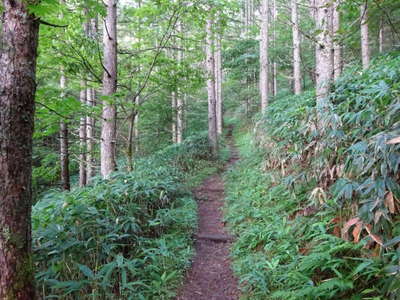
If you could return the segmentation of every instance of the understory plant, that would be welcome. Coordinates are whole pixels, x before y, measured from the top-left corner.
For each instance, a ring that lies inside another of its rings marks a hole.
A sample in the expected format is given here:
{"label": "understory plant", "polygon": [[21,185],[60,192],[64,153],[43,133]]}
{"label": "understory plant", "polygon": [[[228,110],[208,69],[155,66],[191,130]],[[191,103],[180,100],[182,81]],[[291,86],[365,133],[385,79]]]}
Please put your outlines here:
{"label": "understory plant", "polygon": [[173,297],[192,256],[192,245],[191,236],[196,226],[196,206],[188,187],[192,180],[214,171],[217,162],[211,161],[206,137],[204,135],[194,138],[190,138],[180,145],[171,146],[149,157],[141,159],[136,162],[132,173],[116,172],[107,180],[97,179],[89,186],[62,193],[49,193],[34,206],[33,213],[33,243],[37,273],[36,277],[40,294],[45,299],[168,299]]}
{"label": "understory plant", "polygon": [[250,299],[398,299],[400,292],[400,244],[399,208],[400,190],[399,186],[400,144],[399,112],[400,106],[400,59],[397,52],[380,58],[367,70],[363,71],[356,68],[349,70],[336,82],[329,97],[329,109],[323,112],[316,108],[314,92],[310,91],[300,95],[279,99],[271,103],[265,115],[255,121],[253,134],[241,134],[243,161],[228,175],[227,208],[227,219],[238,239],[234,246],[235,269],[241,280],[242,287]]}

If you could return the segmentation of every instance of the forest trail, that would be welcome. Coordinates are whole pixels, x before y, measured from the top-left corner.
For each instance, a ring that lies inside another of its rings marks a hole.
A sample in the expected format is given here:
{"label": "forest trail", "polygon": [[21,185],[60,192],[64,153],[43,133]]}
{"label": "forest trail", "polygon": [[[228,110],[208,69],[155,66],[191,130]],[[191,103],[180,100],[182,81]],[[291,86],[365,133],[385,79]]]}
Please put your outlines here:
{"label": "forest trail", "polygon": [[[221,174],[215,174],[204,181],[203,184],[193,191],[198,202],[198,209],[199,225],[196,237],[195,247],[196,253],[191,268],[186,275],[185,282],[176,300],[230,300],[239,299],[239,291],[237,281],[233,274],[229,253],[230,246],[233,238],[227,232],[224,226],[222,211],[224,196],[224,185]],[[233,144],[231,134],[231,132],[228,137],[230,141],[231,156],[225,167],[225,170],[232,166],[239,158],[237,150]]]}

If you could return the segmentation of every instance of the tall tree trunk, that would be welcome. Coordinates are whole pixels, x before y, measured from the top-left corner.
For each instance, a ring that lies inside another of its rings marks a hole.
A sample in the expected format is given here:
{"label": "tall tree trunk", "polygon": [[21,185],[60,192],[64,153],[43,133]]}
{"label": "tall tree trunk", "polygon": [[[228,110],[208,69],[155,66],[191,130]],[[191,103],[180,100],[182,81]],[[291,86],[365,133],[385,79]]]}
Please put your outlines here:
{"label": "tall tree trunk", "polygon": [[[276,29],[277,19],[277,9],[276,0],[273,0],[273,37],[274,45],[273,45],[276,50],[277,47]],[[278,68],[277,64],[276,59],[274,59],[273,66],[273,95],[276,96],[278,92],[278,82],[277,80]]]}
{"label": "tall tree trunk", "polygon": [[[136,154],[139,153],[140,149],[139,141],[140,133],[139,128],[140,112],[141,111],[137,110],[134,121],[134,138],[135,152]],[[136,99],[136,106],[139,107],[141,103],[140,98],[140,96],[139,95]]]}
{"label": "tall tree trunk", "polygon": [[269,0],[262,0],[261,14],[261,18],[260,51],[260,83],[261,105],[261,110],[263,114],[267,107],[269,99],[269,93],[268,84],[269,80],[268,75],[268,67],[269,63],[268,58],[268,41],[269,29],[268,31],[269,23]]}
{"label": "tall tree trunk", "polygon": [[[183,98],[184,96],[181,88],[177,87],[176,112],[176,143],[180,144],[183,140],[183,108],[184,110],[183,103]],[[178,50],[177,57],[177,61],[179,66],[181,66],[183,59],[183,54],[182,50]],[[182,36],[183,34],[182,25],[183,24],[179,21],[177,25],[177,30],[178,34]],[[182,37],[179,42],[179,48],[183,48],[183,47]]]}
{"label": "tall tree trunk", "polygon": [[[87,178],[86,165],[87,164],[86,157],[86,151],[87,153],[86,144],[87,136],[86,117],[84,116],[80,118],[79,137],[79,141],[80,139],[79,148],[79,186],[81,187],[85,186],[87,182]],[[82,105],[86,105],[87,99],[87,91],[86,82],[87,81],[83,80],[81,82],[80,101]]]}
{"label": "tall tree trunk", "polygon": [[293,65],[294,87],[294,93],[297,95],[301,93],[302,91],[301,64],[301,57],[299,24],[298,17],[298,7],[297,0],[292,0],[292,20],[293,26],[292,24],[293,42]]}
{"label": "tall tree trunk", "polygon": [[380,18],[379,29],[379,53],[383,53],[384,51],[384,38],[385,40],[384,22],[383,17]]}
{"label": "tall tree trunk", "polygon": [[[103,37],[104,49],[104,66],[105,70],[103,76],[103,95],[111,98],[116,91],[117,87],[117,0],[105,0],[104,2],[106,6],[107,14],[104,23]],[[116,170],[116,113],[116,107],[114,103],[107,98],[103,103],[101,139],[101,173],[103,178],[108,178],[112,172]]]}
{"label": "tall tree trunk", "polygon": [[[95,137],[94,133],[95,125],[95,119],[89,115],[86,120],[86,126],[87,131],[86,135],[87,149],[87,154],[86,159],[87,163],[86,167],[87,171],[87,183],[90,183],[91,179],[95,176],[95,166],[94,147],[94,143]],[[90,107],[95,107],[96,103],[95,89],[89,87],[87,90],[87,105]]]}
{"label": "tall tree trunk", "polygon": [[7,300],[27,300],[36,299],[34,283],[34,271],[31,247],[31,216],[32,194],[31,185],[32,163],[32,138],[34,126],[34,98],[36,87],[35,79],[39,23],[37,18],[28,11],[28,2],[19,0],[3,0],[1,45],[2,49],[0,60],[0,175],[0,294],[0,299]]}
{"label": "tall tree trunk", "polygon": [[223,131],[223,110],[222,87],[222,66],[221,43],[221,37],[219,34],[216,39],[215,60],[215,67],[216,89],[216,105],[217,131],[219,135],[221,135]]}
{"label": "tall tree trunk", "polygon": [[333,77],[333,47],[331,34],[332,24],[332,9],[330,0],[316,0],[315,2],[317,7],[316,18],[316,23],[317,31],[319,32],[316,38],[316,85],[317,103],[317,107],[320,112],[326,110],[328,102],[327,101],[327,97],[329,93]]}
{"label": "tall tree trunk", "polygon": [[177,142],[177,95],[176,91],[172,91],[171,94],[171,100],[172,118],[171,130],[172,132],[172,141],[175,145]]}
{"label": "tall tree trunk", "polygon": [[218,154],[218,142],[217,125],[216,104],[215,81],[215,66],[213,48],[214,48],[213,31],[212,29],[213,23],[210,15],[207,20],[206,27],[206,59],[207,75],[208,107],[208,137],[212,152],[212,155],[216,158]]}
{"label": "tall tree trunk", "polygon": [[361,22],[361,43],[362,61],[362,65],[364,69],[368,68],[370,63],[370,56],[369,39],[369,35],[368,14],[368,1],[366,1],[360,6]]}
{"label": "tall tree trunk", "polygon": [[[70,185],[69,162],[69,146],[68,129],[68,125],[63,119],[60,123],[60,161],[61,173],[60,171],[62,188],[64,190],[70,190]],[[61,98],[65,98],[66,81],[66,77],[62,68],[60,80]]]}
{"label": "tall tree trunk", "polygon": [[338,4],[339,6],[338,0],[334,0],[333,15],[333,35],[334,41],[333,39],[334,57],[334,79],[335,79],[339,78],[341,74],[343,69],[342,48],[339,41],[338,42],[340,27],[340,13],[338,9]]}

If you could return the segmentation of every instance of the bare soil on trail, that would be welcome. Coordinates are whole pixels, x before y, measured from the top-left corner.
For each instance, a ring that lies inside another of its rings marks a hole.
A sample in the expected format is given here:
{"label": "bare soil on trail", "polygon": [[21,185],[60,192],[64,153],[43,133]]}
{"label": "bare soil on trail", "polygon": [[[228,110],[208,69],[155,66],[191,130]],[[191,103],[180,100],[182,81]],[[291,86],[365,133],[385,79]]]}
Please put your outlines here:
{"label": "bare soil on trail", "polygon": [[[198,210],[199,224],[198,231],[195,237],[195,247],[196,253],[191,267],[186,276],[184,284],[177,297],[176,300],[234,300],[239,299],[240,294],[237,281],[233,274],[229,257],[229,251],[233,237],[229,235],[225,229],[222,212],[224,195],[224,185],[221,174],[216,174],[205,180],[202,185],[195,189],[194,193],[198,203]],[[226,170],[239,159],[237,151],[231,144],[231,157],[225,168]]]}

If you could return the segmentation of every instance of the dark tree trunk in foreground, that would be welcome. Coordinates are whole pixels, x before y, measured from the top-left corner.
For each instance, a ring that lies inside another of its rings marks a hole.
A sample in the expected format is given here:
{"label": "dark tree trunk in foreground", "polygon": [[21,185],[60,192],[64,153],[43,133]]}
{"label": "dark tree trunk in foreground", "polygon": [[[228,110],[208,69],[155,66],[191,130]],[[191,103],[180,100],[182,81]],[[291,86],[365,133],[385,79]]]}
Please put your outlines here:
{"label": "dark tree trunk in foreground", "polygon": [[35,300],[34,275],[31,251],[31,200],[32,138],[34,123],[35,74],[39,23],[27,10],[27,1],[4,0],[3,4],[2,51],[0,59],[0,188],[0,300]]}

